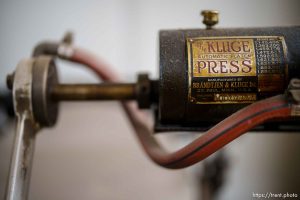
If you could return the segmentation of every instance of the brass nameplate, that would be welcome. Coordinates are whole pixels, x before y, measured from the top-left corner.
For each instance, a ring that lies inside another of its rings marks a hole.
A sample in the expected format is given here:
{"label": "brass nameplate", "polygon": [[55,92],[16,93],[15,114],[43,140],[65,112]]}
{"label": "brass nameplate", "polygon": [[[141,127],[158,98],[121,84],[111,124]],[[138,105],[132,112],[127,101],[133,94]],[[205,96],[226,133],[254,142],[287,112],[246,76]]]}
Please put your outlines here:
{"label": "brass nameplate", "polygon": [[287,77],[286,54],[286,45],[283,37],[279,36],[238,36],[236,37],[208,37],[188,38],[187,43],[188,61],[189,91],[188,98],[190,103],[203,104],[226,103],[250,103],[255,101],[260,98],[276,93],[283,92],[285,83]]}

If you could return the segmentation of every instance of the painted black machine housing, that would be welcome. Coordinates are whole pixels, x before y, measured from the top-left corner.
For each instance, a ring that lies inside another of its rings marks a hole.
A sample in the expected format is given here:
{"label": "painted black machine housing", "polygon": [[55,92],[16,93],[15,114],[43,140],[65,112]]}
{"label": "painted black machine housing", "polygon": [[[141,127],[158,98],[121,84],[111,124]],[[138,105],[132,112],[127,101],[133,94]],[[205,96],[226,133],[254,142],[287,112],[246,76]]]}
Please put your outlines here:
{"label": "painted black machine housing", "polygon": [[[174,131],[185,130],[189,131],[198,130],[205,130],[250,103],[204,104],[193,104],[188,99],[189,86],[187,40],[189,38],[230,36],[230,37],[253,36],[280,36],[284,38],[286,44],[287,56],[285,62],[287,69],[286,80],[282,88],[286,88],[289,82],[293,78],[300,78],[300,26],[295,26],[291,27],[254,28],[215,29],[201,29],[179,30],[164,30],[159,33],[160,70],[159,85],[159,95],[158,106],[156,114],[156,131]],[[300,126],[292,120],[285,122],[271,122],[260,127],[257,129],[270,130],[282,130],[291,129],[289,130],[299,129]],[[283,93],[283,89],[279,89],[271,94],[274,95]]]}

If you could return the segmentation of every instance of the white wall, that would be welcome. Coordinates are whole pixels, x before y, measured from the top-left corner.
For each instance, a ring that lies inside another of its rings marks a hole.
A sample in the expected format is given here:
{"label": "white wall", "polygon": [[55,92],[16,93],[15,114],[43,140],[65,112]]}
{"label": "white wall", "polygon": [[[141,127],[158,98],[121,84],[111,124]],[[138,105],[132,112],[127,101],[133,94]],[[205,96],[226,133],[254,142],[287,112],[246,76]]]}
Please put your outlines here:
{"label": "white wall", "polygon": [[[60,39],[66,30],[72,30],[75,34],[75,43],[92,51],[104,59],[123,75],[125,80],[134,80],[137,72],[148,71],[154,77],[158,77],[158,48],[157,37],[159,29],[194,28],[202,28],[200,10],[213,8],[220,11],[220,23],[218,27],[259,27],[283,25],[299,25],[300,16],[299,11],[300,3],[296,0],[254,0],[250,1],[246,0],[196,0],[189,1],[179,0],[139,0],[124,1],[120,0],[92,0],[88,1],[54,0],[50,1],[38,0],[0,0],[0,76],[0,87],[3,87],[6,74],[12,71],[21,58],[30,56],[33,47],[40,41],[46,39]],[[30,199],[180,199],[191,199],[195,197],[191,170],[169,171],[157,167],[148,160],[139,147],[118,104],[97,102],[98,103],[65,103],[61,105],[61,113],[59,121],[54,129],[43,130],[38,136],[30,194]],[[299,157],[295,152],[299,152],[300,137],[296,134],[271,134],[250,134],[243,136],[228,146],[231,157],[231,167],[228,172],[227,184],[221,194],[220,199],[250,199],[253,192],[294,192],[299,186]],[[77,66],[59,62],[59,71],[64,82],[96,82],[97,78],[91,73]],[[2,169],[0,184],[3,189],[5,173]],[[7,160],[0,160],[2,166],[6,166]],[[278,149],[285,149],[280,154]]]}

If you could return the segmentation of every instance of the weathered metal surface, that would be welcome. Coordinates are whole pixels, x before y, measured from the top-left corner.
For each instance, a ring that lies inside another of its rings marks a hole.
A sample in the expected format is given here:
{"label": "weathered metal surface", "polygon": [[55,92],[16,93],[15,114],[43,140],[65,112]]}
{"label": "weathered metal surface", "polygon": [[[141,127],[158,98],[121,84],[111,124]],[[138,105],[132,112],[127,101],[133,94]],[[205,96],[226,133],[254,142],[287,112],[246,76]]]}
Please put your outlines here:
{"label": "weathered metal surface", "polygon": [[28,193],[33,156],[34,151],[35,135],[39,128],[38,124],[34,120],[32,105],[32,70],[33,60],[22,60],[17,67],[15,74],[13,85],[13,100],[17,121],[15,137],[13,148],[13,154],[12,154],[10,170],[5,199],[8,200],[23,200],[28,198]]}
{"label": "weathered metal surface", "polygon": [[58,112],[57,102],[50,101],[50,91],[53,86],[57,84],[57,75],[54,63],[51,57],[45,56],[38,56],[40,57],[22,60],[18,65],[13,76],[8,76],[8,86],[11,86],[13,95],[13,101],[15,113],[17,119],[15,139],[13,147],[13,151],[5,199],[8,200],[24,200],[28,198],[28,194],[30,182],[30,175],[32,164],[35,142],[35,137],[37,132],[41,127],[54,125],[56,121]]}
{"label": "weathered metal surface", "polygon": [[250,28],[228,29],[217,29],[205,30],[201,29],[187,30],[168,30],[160,32],[160,66],[158,118],[158,129],[163,129],[163,127],[178,129],[197,129],[200,127],[208,127],[214,124],[247,105],[246,103],[232,104],[216,104],[212,105],[206,104],[199,105],[188,102],[188,93],[189,89],[188,74],[188,63],[187,44],[186,42],[188,38],[207,37],[229,37],[260,36],[279,36],[284,38],[287,49],[287,56],[285,63],[287,66],[287,78],[284,85],[280,85],[280,89],[269,94],[270,96],[283,92],[282,88],[286,88],[289,80],[300,76],[300,27],[276,27],[274,28]]}

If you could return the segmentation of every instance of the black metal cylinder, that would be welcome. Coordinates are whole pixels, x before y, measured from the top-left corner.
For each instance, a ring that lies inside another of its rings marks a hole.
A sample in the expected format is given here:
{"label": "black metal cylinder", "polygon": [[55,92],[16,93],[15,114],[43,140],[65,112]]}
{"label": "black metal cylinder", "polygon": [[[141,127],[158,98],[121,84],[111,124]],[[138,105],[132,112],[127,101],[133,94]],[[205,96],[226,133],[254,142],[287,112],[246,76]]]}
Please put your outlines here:
{"label": "black metal cylinder", "polygon": [[216,123],[250,103],[276,94],[283,93],[288,84],[289,80],[295,77],[300,77],[300,27],[275,27],[273,28],[253,28],[219,29],[206,30],[202,29],[186,30],[171,30],[161,31],[159,36],[160,48],[160,75],[158,116],[159,126],[175,127],[190,127],[207,126]]}

